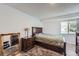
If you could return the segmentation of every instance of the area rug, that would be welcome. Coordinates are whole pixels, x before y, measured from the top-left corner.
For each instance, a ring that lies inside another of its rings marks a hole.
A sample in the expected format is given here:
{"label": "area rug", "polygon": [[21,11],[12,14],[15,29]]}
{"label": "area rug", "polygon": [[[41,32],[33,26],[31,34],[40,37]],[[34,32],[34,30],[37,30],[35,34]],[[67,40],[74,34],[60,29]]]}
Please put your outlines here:
{"label": "area rug", "polygon": [[35,45],[35,47],[26,52],[22,52],[17,55],[18,56],[63,56],[63,55],[57,52],[49,50],[39,46]]}

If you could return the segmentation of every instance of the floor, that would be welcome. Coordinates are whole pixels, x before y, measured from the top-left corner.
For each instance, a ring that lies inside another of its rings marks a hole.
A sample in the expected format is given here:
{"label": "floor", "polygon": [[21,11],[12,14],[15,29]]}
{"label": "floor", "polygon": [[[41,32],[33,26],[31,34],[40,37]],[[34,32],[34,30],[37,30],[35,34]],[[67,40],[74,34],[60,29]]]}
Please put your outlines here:
{"label": "floor", "polygon": [[77,55],[75,51],[75,44],[68,44],[67,42],[66,47],[66,52],[67,56],[77,56]]}
{"label": "floor", "polygon": [[22,52],[17,55],[18,56],[63,56],[65,54],[61,54],[55,51],[54,51],[47,49],[44,48],[40,46],[35,45],[33,48],[26,52]]}
{"label": "floor", "polygon": [[[75,44],[68,44],[67,42],[66,47],[66,52],[67,56],[77,56],[77,55],[75,51]],[[20,55],[19,53],[18,55]]]}

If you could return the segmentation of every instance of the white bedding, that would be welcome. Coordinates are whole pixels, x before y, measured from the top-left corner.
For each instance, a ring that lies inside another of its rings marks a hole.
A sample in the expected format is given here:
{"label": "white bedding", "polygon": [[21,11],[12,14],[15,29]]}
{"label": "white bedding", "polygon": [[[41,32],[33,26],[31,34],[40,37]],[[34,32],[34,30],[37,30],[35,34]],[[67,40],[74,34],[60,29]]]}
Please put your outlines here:
{"label": "white bedding", "polygon": [[37,41],[46,43],[52,45],[57,46],[63,48],[64,48],[64,44],[65,40],[61,35],[51,35],[45,34],[39,33],[41,34],[37,34],[35,35],[36,39],[35,40]]}
{"label": "white bedding", "polygon": [[65,38],[61,35],[51,35],[40,33],[35,35],[37,36],[35,37],[41,37],[50,39],[55,40],[61,41],[65,42]]}

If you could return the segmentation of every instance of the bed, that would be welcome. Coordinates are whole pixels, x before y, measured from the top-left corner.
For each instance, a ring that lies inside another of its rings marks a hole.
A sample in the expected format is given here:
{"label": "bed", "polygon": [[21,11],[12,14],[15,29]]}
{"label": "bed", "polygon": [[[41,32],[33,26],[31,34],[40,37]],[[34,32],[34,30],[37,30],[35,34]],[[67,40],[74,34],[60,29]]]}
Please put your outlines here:
{"label": "bed", "polygon": [[36,44],[43,47],[48,49],[53,50],[60,53],[65,55],[66,57],[66,43],[64,38],[60,35],[55,35],[45,34],[41,31],[43,31],[43,28],[41,27],[32,27],[32,36],[34,40],[34,44]]}

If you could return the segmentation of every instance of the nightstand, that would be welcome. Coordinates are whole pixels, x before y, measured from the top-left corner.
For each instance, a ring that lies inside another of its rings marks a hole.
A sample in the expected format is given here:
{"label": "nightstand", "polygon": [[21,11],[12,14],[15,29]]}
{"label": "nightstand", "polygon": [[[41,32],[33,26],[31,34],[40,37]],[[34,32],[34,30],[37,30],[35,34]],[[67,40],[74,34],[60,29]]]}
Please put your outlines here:
{"label": "nightstand", "polygon": [[33,42],[32,38],[21,38],[21,50],[25,52],[32,48],[33,48]]}

